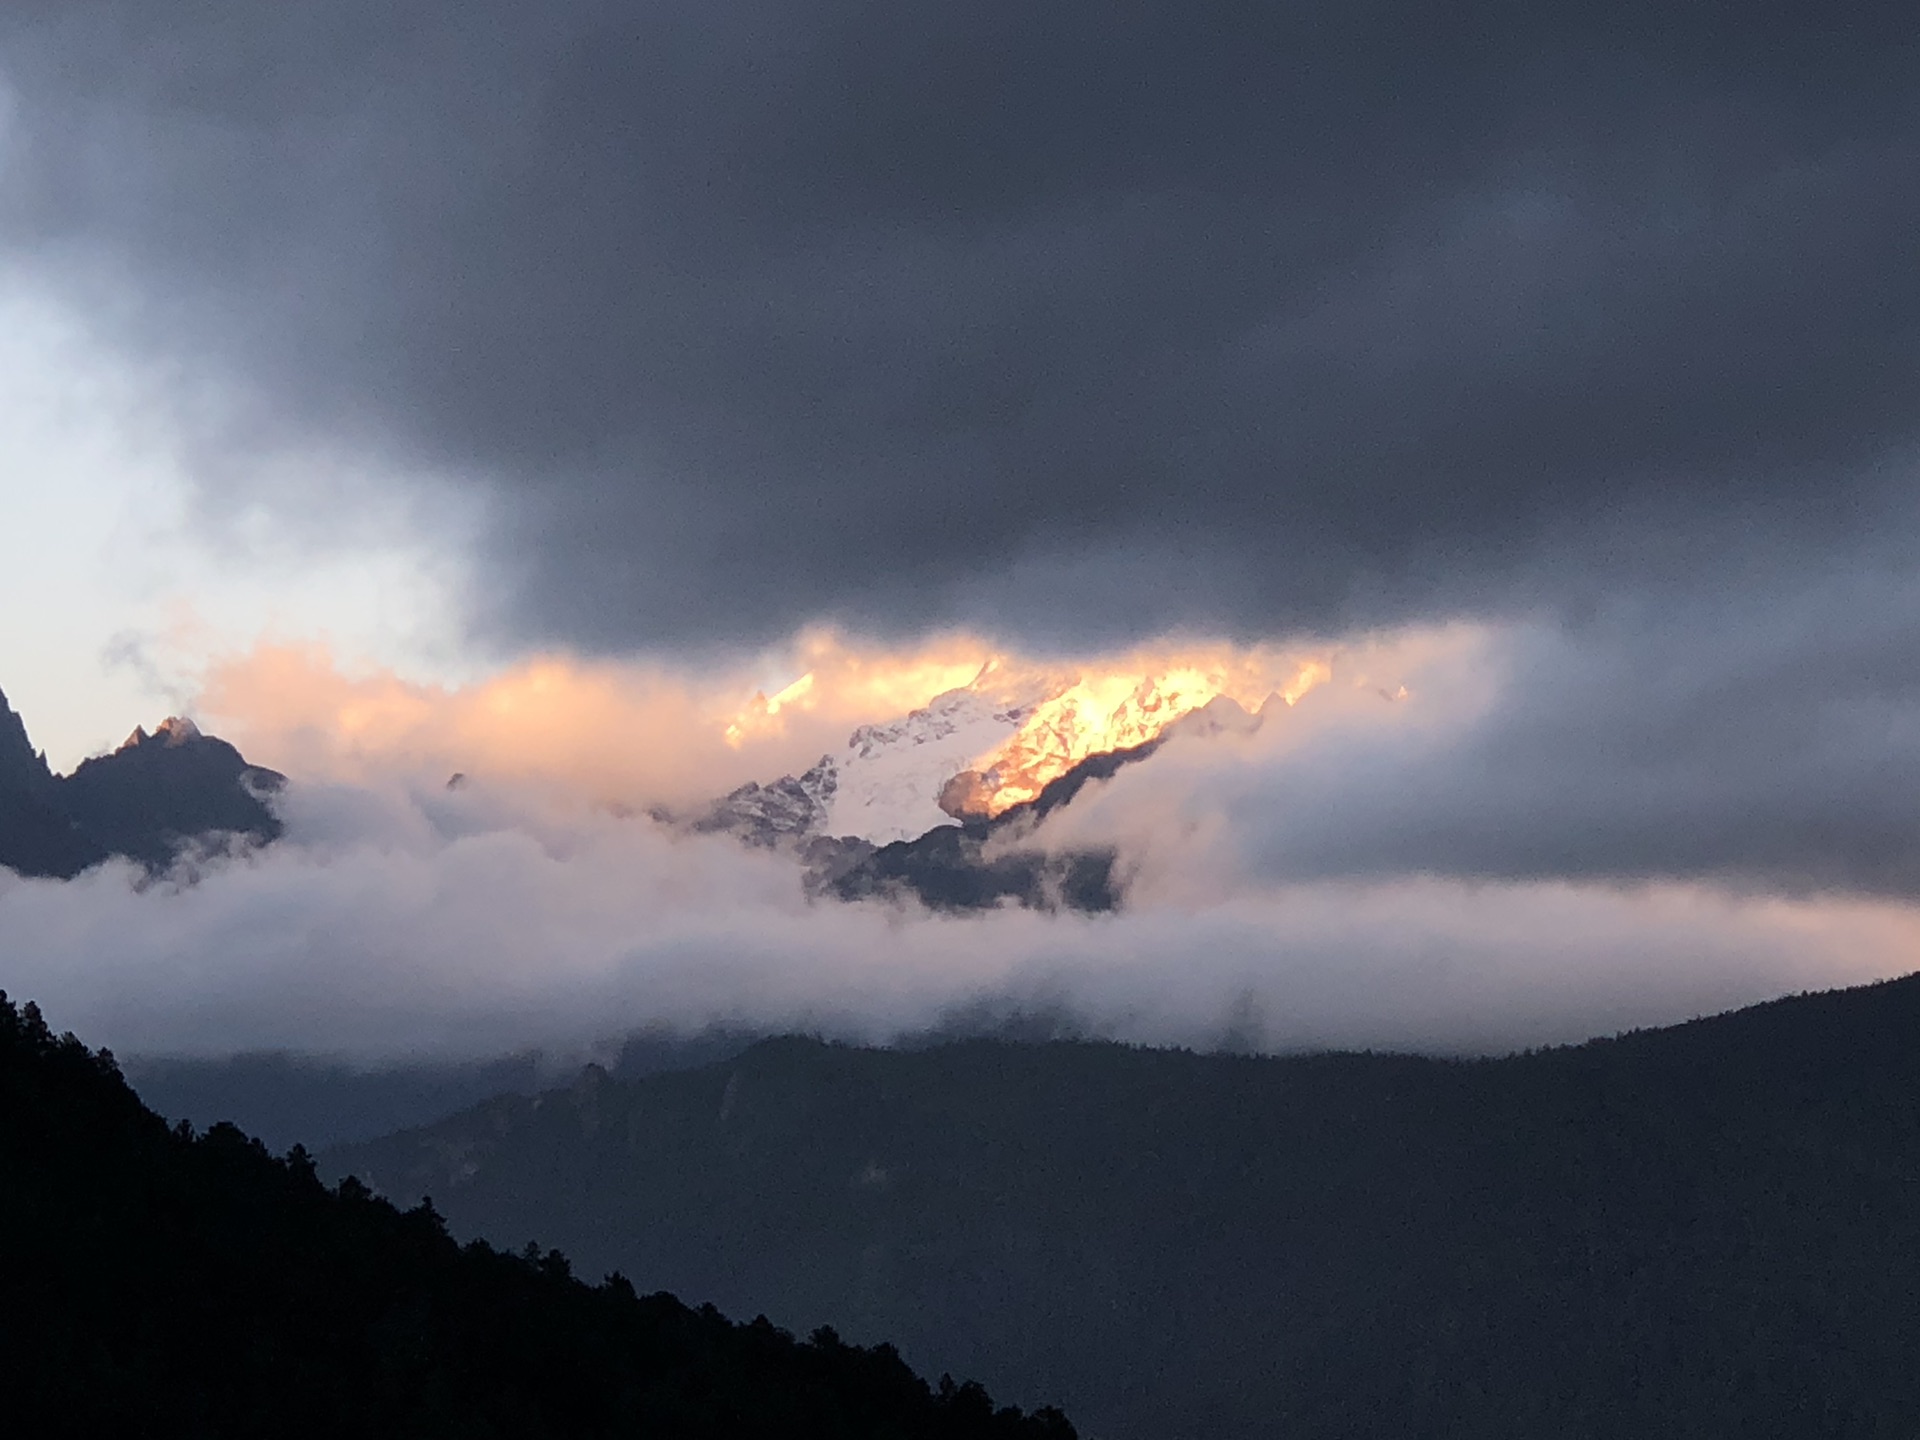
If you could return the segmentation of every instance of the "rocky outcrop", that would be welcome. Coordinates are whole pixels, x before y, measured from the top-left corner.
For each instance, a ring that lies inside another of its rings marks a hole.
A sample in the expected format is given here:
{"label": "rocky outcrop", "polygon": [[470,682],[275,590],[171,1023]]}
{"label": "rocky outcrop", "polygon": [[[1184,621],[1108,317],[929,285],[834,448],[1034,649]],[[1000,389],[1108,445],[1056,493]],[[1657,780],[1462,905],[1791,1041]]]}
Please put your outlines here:
{"label": "rocky outcrop", "polygon": [[798,778],[790,775],[765,785],[750,782],[725,796],[692,824],[696,832],[729,832],[753,847],[773,848],[819,834],[825,829],[837,786],[837,768],[832,756],[826,756]]}
{"label": "rocky outcrop", "polygon": [[56,777],[29,743],[23,721],[0,699],[0,864],[23,875],[69,878],[113,855],[125,856],[156,872],[167,870],[187,846],[261,845],[278,837],[282,827],[268,800],[286,784],[279,773],[249,764],[231,743],[202,734],[189,719],[170,717],[151,734],[139,728],[114,752],[84,761],[70,776]]}

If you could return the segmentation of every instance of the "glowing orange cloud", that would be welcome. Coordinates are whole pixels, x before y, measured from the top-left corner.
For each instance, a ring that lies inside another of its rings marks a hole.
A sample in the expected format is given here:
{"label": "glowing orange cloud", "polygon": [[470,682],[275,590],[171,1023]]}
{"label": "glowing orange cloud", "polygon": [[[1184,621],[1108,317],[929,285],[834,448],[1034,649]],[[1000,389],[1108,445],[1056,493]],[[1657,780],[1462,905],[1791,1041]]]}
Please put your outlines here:
{"label": "glowing orange cloud", "polygon": [[813,667],[771,697],[759,692],[726,726],[727,743],[739,747],[756,737],[782,733],[795,713],[811,714],[832,703],[895,718],[955,690],[968,690],[1010,717],[1011,737],[1002,732],[985,742],[961,772],[964,782],[945,805],[993,814],[1034,797],[1049,782],[1088,756],[1151,742],[1176,720],[1223,696],[1254,712],[1273,698],[1288,706],[1332,675],[1329,657],[1219,644],[1165,644],[1109,655],[1036,661],[992,650],[972,638],[950,641],[935,650],[902,655],[850,650],[831,633],[808,636],[801,653]]}
{"label": "glowing orange cloud", "polygon": [[695,682],[657,668],[538,656],[475,684],[457,687],[419,683],[385,670],[351,674],[322,646],[265,646],[214,667],[206,679],[198,707],[251,757],[302,778],[366,783],[398,776],[441,781],[458,771],[485,782],[532,783],[596,802],[639,802],[693,798],[740,767],[712,721],[713,703]]}
{"label": "glowing orange cloud", "polygon": [[[723,732],[728,743],[737,749],[754,740],[790,732],[798,717],[832,718],[838,728],[895,718],[947,691],[970,684],[995,657],[987,642],[968,636],[947,636],[906,652],[856,644],[829,630],[812,630],[800,635],[787,662],[787,672],[800,671],[799,677],[770,697],[758,692],[728,720]],[[821,749],[836,748],[846,740],[842,733]]]}
{"label": "glowing orange cloud", "polygon": [[[385,671],[350,673],[321,645],[268,645],[215,666],[206,677],[199,708],[208,721],[259,761],[302,777],[363,782],[402,773],[426,782],[460,772],[479,780],[536,784],[597,803],[692,805],[744,783],[796,771],[845,746],[854,727],[895,720],[942,694],[966,687],[1017,715],[976,759],[989,809],[1017,803],[1085,756],[1152,740],[1172,721],[1224,695],[1253,710],[1274,695],[1287,706],[1332,674],[1329,659],[1270,649],[1170,642],[1107,655],[1033,660],[997,650],[978,637],[954,635],[899,649],[855,641],[830,631],[809,631],[781,654],[731,669],[677,669],[659,663],[536,656],[465,687],[425,684]],[[797,675],[770,696],[751,683],[752,670]]]}

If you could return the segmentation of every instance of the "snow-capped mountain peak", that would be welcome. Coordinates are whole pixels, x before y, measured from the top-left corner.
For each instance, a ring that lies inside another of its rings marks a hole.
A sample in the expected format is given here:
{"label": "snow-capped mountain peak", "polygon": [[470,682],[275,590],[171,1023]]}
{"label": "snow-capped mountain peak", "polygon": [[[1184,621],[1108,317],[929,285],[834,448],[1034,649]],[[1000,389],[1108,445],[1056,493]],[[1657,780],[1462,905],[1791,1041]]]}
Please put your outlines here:
{"label": "snow-capped mountain peak", "polygon": [[835,759],[837,784],[828,808],[824,834],[857,836],[881,844],[913,838],[957,821],[939,805],[947,782],[1003,747],[1027,723],[1038,700],[1012,700],[970,686],[948,691],[898,721],[861,727],[850,736],[847,748]]}
{"label": "snow-capped mountain peak", "polygon": [[1228,698],[1195,724],[1206,730],[1238,728],[1222,711],[1248,714],[1225,694],[1221,678],[1200,669],[1172,669],[1149,675],[1077,676],[1019,670],[990,661],[969,684],[942,692],[900,719],[859,726],[841,751],[829,754],[802,776],[743,786],[716,804],[701,828],[731,830],[768,845],[819,835],[856,838],[879,844],[912,839],[972,817],[988,818],[1038,795],[1045,785],[1090,756],[1144,745],[1181,719]]}

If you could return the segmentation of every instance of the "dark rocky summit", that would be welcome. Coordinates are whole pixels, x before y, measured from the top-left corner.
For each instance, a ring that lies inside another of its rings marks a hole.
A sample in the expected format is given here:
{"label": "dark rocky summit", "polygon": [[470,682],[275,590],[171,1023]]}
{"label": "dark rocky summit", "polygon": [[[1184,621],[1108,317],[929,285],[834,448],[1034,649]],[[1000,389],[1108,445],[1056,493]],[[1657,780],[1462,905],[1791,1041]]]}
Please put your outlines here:
{"label": "dark rocky summit", "polygon": [[191,720],[170,717],[151,734],[139,728],[118,750],[83,762],[70,776],[57,777],[30,744],[24,724],[0,694],[0,865],[27,876],[69,878],[113,855],[125,856],[158,873],[170,867],[184,848],[196,845],[264,844],[280,836],[282,826],[267,800],[286,784],[280,773],[250,765],[232,744],[201,733]]}
{"label": "dark rocky summit", "polygon": [[820,834],[838,781],[832,756],[825,756],[799,778],[789,775],[764,785],[750,781],[714,803],[705,814],[693,822],[693,829],[699,833],[729,832],[753,848],[772,849]]}

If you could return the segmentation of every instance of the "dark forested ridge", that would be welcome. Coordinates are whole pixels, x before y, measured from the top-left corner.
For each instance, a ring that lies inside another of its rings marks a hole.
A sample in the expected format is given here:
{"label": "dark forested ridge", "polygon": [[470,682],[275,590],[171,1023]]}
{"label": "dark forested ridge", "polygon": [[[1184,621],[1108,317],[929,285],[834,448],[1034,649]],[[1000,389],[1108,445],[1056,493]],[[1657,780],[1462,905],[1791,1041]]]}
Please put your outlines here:
{"label": "dark forested ridge", "polygon": [[199,1136],[169,1127],[139,1103],[108,1058],[51,1033],[31,1006],[18,1011],[0,995],[0,1414],[10,1435],[540,1437],[926,1437],[930,1440],[1067,1440],[1074,1432],[1059,1415],[996,1410],[976,1385],[927,1387],[890,1350],[850,1347],[825,1330],[803,1344],[762,1321],[736,1327],[712,1309],[690,1310],[666,1294],[640,1298],[623,1279],[590,1287],[572,1278],[558,1251],[510,1255],[453,1242],[430,1207],[402,1213],[354,1183],[328,1191],[300,1151],[281,1161],[229,1126]]}
{"label": "dark forested ridge", "polygon": [[1664,1030],[1489,1062],[1354,1055],[1269,1059],[1067,1043],[869,1051],[782,1039],[702,1070],[622,1083],[590,1068],[571,1089],[488,1103],[445,1122],[327,1157],[405,1202],[428,1189],[459,1232],[561,1243],[587,1273],[616,1265],[647,1287],[675,1288],[800,1327],[829,1318],[852,1336],[896,1338],[910,1363],[973,1373],[1007,1398],[1058,1398],[1093,1436],[1905,1436],[1920,1429],[1920,979],[1799,998]]}

